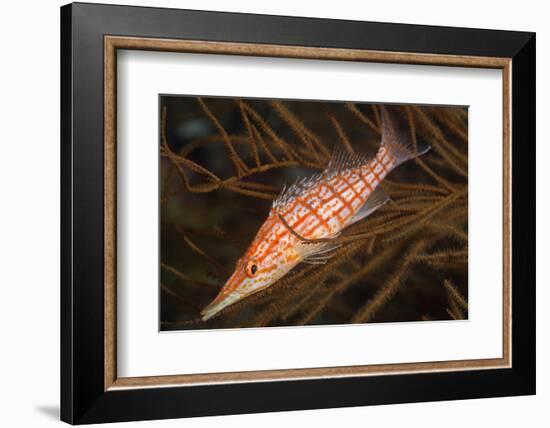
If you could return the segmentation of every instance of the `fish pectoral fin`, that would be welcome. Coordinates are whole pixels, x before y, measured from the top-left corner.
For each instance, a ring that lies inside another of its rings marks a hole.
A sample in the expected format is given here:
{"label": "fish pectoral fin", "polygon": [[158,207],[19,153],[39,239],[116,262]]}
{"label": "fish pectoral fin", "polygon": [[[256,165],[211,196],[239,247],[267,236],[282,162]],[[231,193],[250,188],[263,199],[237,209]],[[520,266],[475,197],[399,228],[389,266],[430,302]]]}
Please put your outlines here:
{"label": "fish pectoral fin", "polygon": [[288,229],[290,233],[300,240],[294,247],[294,249],[298,254],[302,262],[313,264],[325,264],[332,255],[328,253],[342,246],[342,244],[331,240],[333,240],[341,235],[339,231],[327,237],[315,239],[309,239],[302,236],[293,229],[288,224],[282,215],[278,214],[279,217],[284,226]]}
{"label": "fish pectoral fin", "polygon": [[378,187],[368,198],[364,204],[357,212],[352,218],[349,224],[355,223],[365,218],[371,214],[390,200],[389,196],[387,195],[381,187]]}
{"label": "fish pectoral fin", "polygon": [[324,264],[333,256],[331,252],[342,246],[342,244],[336,243],[327,242],[319,243],[310,243],[306,242],[301,242],[296,245],[295,249],[301,257],[301,261],[306,263],[313,264]]}

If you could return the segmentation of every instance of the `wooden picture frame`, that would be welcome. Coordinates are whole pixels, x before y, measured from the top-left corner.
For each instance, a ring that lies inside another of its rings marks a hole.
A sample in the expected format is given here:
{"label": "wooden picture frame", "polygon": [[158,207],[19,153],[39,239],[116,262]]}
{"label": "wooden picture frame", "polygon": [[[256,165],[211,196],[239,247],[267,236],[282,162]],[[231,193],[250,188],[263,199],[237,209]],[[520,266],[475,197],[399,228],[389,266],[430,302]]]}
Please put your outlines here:
{"label": "wooden picture frame", "polygon": [[[61,8],[62,193],[61,404],[61,419],[72,424],[379,404],[530,394],[535,393],[535,169],[535,34],[529,33],[239,14],[84,4],[75,3]],[[116,375],[116,52],[120,49],[395,63],[502,69],[503,75],[503,251],[503,358],[362,366],[335,367],[125,378]]]}

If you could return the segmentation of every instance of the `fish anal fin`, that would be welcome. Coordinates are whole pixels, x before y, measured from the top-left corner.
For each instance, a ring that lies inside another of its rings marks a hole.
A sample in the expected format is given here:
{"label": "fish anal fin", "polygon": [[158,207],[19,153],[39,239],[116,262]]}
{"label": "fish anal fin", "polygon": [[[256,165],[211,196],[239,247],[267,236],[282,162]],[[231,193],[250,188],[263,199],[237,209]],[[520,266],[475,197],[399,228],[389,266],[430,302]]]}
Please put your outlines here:
{"label": "fish anal fin", "polygon": [[373,193],[369,196],[367,200],[364,204],[351,219],[350,224],[355,223],[365,218],[371,214],[391,199],[389,197],[381,187],[377,187]]}

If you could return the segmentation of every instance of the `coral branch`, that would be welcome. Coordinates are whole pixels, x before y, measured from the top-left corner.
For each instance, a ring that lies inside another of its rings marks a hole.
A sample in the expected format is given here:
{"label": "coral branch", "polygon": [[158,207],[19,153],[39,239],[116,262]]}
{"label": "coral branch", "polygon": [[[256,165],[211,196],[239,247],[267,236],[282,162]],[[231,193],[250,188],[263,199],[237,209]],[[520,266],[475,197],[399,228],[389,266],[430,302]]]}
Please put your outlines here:
{"label": "coral branch", "polygon": [[398,267],[370,301],[369,301],[357,311],[351,320],[352,323],[359,323],[368,321],[372,319],[385,303],[386,303],[394,296],[405,277],[406,273],[410,268],[414,262],[415,258],[428,244],[425,240],[420,240],[411,246],[408,252],[402,257]]}

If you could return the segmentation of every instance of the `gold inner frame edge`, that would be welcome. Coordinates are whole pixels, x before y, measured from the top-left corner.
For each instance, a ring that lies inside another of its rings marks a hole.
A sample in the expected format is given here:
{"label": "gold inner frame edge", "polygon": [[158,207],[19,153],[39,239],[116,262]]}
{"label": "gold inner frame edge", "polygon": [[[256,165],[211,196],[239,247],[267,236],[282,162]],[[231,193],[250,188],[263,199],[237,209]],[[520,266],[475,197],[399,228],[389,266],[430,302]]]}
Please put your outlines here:
{"label": "gold inner frame edge", "polygon": [[[512,183],[511,156],[511,81],[512,75],[511,58],[433,54],[279,45],[131,37],[105,36],[104,41],[104,390],[202,385],[211,384],[293,380],[403,374],[412,373],[506,368],[511,366],[511,316],[511,187]],[[503,76],[503,262],[503,349],[502,358],[349,366],[215,373],[118,378],[116,363],[116,205],[116,89],[117,85],[116,56],[118,49],[272,57],[408,64],[502,69]]]}

